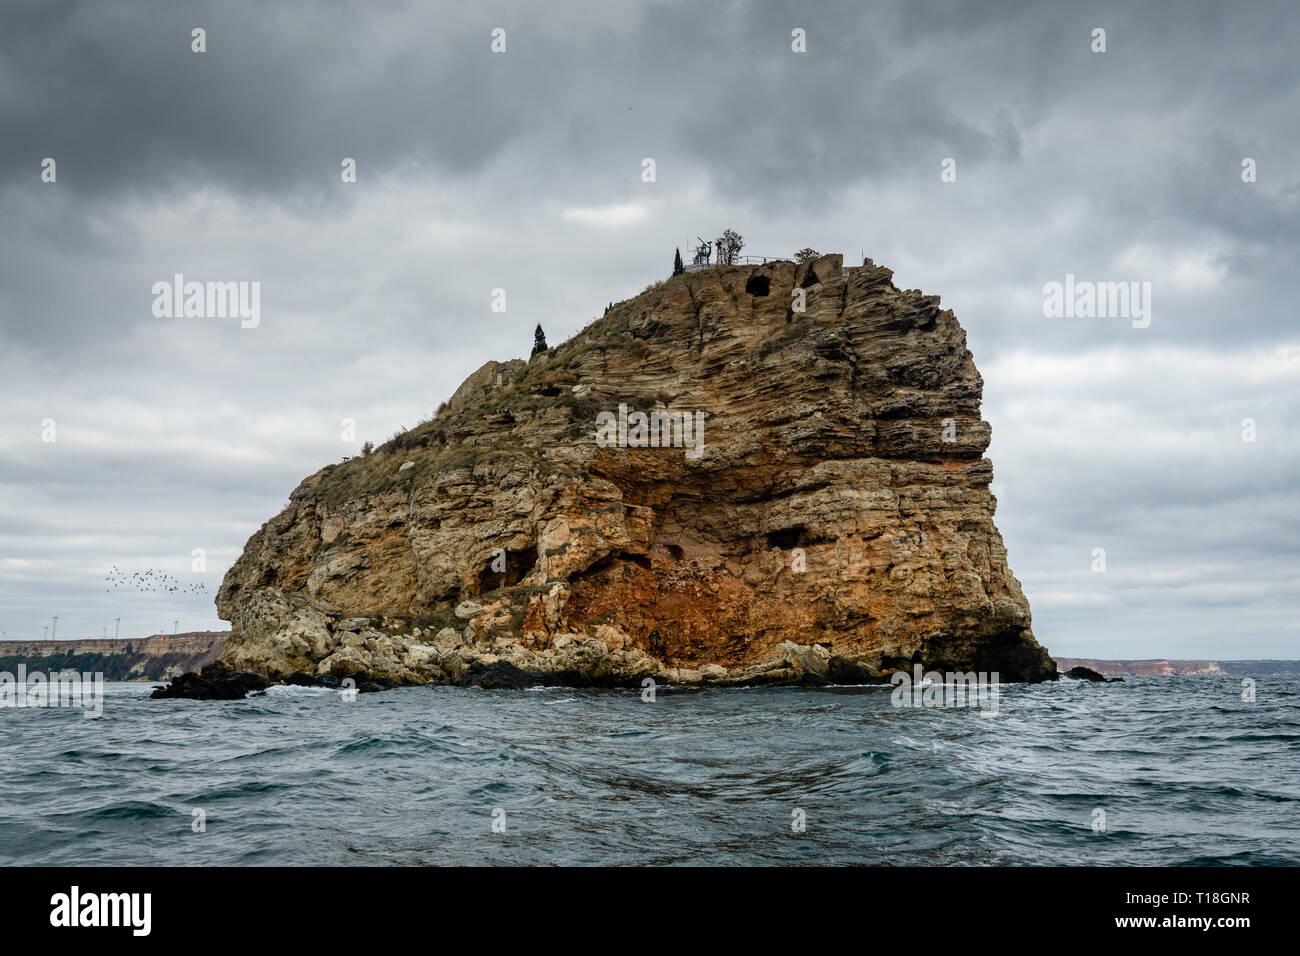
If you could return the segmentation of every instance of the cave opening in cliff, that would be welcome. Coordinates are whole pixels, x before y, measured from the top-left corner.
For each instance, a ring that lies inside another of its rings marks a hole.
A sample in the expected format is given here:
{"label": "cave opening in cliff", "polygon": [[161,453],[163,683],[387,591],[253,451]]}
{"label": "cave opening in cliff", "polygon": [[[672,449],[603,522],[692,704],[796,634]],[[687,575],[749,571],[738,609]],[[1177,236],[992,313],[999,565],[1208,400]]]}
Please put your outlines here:
{"label": "cave opening in cliff", "polygon": [[615,554],[608,555],[591,565],[586,571],[584,576],[591,577],[596,577],[613,572],[619,572],[628,570],[629,564],[647,571],[653,570],[650,556],[643,554],[636,554],[628,552],[619,552]]}
{"label": "cave opening in cliff", "polygon": [[619,555],[619,560],[630,562],[647,571],[652,570],[652,565],[650,557],[645,554],[640,554],[624,552]]}
{"label": "cave opening in cliff", "polygon": [[503,557],[500,553],[493,558],[479,575],[475,596],[493,590],[518,585],[533,569],[536,562],[536,554],[533,549],[515,550],[505,549]]}
{"label": "cave opening in cliff", "polygon": [[749,294],[757,297],[770,295],[770,278],[765,275],[751,275],[746,282],[745,291]]}
{"label": "cave opening in cliff", "polygon": [[799,526],[769,532],[766,536],[768,548],[777,548],[783,551],[806,545],[808,541],[806,529]]}
{"label": "cave opening in cliff", "polygon": [[667,544],[666,549],[675,562],[682,562],[684,555],[684,551],[680,546],[673,544]]}

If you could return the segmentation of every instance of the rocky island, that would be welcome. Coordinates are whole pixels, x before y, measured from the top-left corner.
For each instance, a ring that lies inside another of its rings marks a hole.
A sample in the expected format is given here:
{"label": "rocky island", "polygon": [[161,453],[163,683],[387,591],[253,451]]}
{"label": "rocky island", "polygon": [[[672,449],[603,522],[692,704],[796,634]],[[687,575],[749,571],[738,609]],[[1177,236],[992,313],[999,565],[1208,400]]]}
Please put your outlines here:
{"label": "rocky island", "polygon": [[980,418],[982,383],[958,321],[934,296],[894,287],[890,269],[829,254],[810,261],[715,267],[672,277],[613,307],[572,339],[524,360],[490,362],[468,377],[436,416],[368,453],[322,469],[300,483],[285,509],[254,534],[221,586],[216,607],[233,628],[213,679],[225,668],[273,682],[356,682],[362,689],[417,684],[639,686],[644,680],[689,685],[876,682],[919,663],[932,670],[997,672],[1003,682],[1055,679],[1057,666],[1032,635],[1030,611],[993,520],[989,425]]}

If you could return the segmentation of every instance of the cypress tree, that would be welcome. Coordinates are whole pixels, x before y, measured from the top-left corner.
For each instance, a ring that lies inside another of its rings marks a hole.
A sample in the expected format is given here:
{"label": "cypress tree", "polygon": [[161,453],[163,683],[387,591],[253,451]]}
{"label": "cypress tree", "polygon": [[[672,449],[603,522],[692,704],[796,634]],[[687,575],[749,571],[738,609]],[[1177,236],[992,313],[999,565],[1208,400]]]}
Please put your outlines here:
{"label": "cypress tree", "polygon": [[548,347],[543,329],[539,322],[536,328],[533,348],[530,354],[530,358],[542,352],[547,351]]}
{"label": "cypress tree", "polygon": [[680,275],[684,273],[684,267],[679,248],[675,250],[675,257],[672,275],[675,276]]}

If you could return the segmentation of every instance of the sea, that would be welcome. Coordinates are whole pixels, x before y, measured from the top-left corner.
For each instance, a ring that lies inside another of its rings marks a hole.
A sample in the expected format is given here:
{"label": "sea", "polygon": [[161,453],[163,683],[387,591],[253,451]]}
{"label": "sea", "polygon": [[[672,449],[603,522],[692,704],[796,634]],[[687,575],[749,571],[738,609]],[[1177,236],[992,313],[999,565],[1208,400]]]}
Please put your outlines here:
{"label": "sea", "polygon": [[150,700],[148,683],[107,683],[100,717],[70,708],[0,708],[0,862],[11,865],[885,865],[1300,865],[1300,678],[1183,676],[1002,686],[994,708],[901,706],[891,687],[610,690],[410,688],[356,696],[324,689],[280,687],[238,702]]}

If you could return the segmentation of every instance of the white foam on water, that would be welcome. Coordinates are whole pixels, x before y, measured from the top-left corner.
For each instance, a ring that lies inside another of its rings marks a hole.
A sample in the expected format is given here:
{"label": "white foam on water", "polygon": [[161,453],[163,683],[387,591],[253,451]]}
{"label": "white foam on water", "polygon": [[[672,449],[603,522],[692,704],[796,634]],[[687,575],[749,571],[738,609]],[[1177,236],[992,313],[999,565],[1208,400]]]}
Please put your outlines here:
{"label": "white foam on water", "polygon": [[340,690],[323,687],[316,687],[278,684],[266,688],[265,697],[289,698],[302,697],[311,697],[334,694],[339,694]]}

